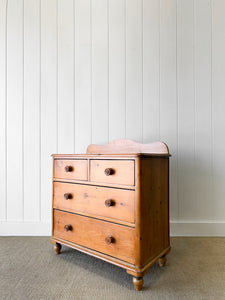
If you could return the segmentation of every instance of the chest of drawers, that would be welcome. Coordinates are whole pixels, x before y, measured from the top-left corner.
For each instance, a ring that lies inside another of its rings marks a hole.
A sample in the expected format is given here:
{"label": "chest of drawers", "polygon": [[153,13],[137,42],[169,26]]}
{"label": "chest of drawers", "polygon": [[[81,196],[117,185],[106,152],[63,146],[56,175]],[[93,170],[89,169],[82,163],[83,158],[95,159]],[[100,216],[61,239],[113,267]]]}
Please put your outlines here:
{"label": "chest of drawers", "polygon": [[169,155],[167,146],[160,142],[149,144],[139,144],[129,140],[118,140],[103,146],[90,145],[87,150],[87,154],[72,154],[68,155],[60,154],[53,155],[53,176],[52,187],[53,191],[52,206],[52,234],[51,241],[54,245],[55,252],[59,255],[62,244],[99,258],[123,268],[133,276],[133,282],[136,290],[141,290],[144,276],[152,264],[158,260],[160,266],[164,266],[166,262],[166,255],[170,251],[169,226]]}

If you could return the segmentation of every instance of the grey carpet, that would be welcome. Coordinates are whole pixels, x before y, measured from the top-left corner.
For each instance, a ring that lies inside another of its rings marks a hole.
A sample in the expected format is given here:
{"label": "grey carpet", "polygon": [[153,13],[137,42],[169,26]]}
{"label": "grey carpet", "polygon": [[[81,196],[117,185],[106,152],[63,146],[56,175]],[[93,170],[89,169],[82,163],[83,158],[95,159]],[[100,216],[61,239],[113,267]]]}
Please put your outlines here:
{"label": "grey carpet", "polygon": [[213,299],[225,299],[225,238],[171,238],[172,251],[168,256],[168,264],[164,269],[160,268],[157,263],[151,267],[149,272],[144,278],[145,282],[142,292],[135,292],[132,282],[132,277],[120,268],[69,248],[63,246],[61,255],[56,256],[48,237],[0,237],[0,299],[26,300],[31,299],[51,299],[102,300],[113,299],[117,300],[144,299]]}

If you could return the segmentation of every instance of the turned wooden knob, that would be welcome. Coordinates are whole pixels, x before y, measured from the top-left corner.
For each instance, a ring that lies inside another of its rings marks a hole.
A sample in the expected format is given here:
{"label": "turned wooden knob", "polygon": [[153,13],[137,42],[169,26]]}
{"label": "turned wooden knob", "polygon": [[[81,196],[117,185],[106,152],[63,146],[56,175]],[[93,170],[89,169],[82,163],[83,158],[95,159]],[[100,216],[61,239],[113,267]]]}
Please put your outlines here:
{"label": "turned wooden knob", "polygon": [[68,224],[64,226],[65,231],[71,231],[72,230],[72,226],[69,224]]}
{"label": "turned wooden knob", "polygon": [[73,171],[73,167],[71,166],[65,166],[65,171],[68,172],[72,172]]}
{"label": "turned wooden knob", "polygon": [[70,193],[66,193],[65,192],[64,197],[65,200],[72,199],[72,194]]}
{"label": "turned wooden knob", "polygon": [[114,170],[111,168],[106,168],[105,171],[105,175],[108,176],[114,174]]}
{"label": "turned wooden knob", "polygon": [[112,243],[114,243],[115,239],[111,236],[107,236],[105,239],[105,241],[108,245]]}
{"label": "turned wooden knob", "polygon": [[105,200],[105,206],[108,207],[113,206],[114,205],[114,201],[112,199],[109,199]]}

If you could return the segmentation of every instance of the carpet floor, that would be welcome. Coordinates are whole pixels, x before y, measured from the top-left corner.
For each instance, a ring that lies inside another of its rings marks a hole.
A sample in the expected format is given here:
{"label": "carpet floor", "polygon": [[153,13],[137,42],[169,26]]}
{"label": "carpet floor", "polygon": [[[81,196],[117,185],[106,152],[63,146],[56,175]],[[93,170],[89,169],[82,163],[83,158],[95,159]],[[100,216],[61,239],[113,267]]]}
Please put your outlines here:
{"label": "carpet floor", "polygon": [[165,268],[160,268],[156,262],[145,276],[143,290],[139,292],[135,291],[132,282],[132,276],[128,275],[125,270],[69,248],[63,246],[61,255],[55,255],[52,244],[50,244],[48,237],[0,237],[0,299],[26,300],[31,299],[83,300],[102,300],[163,299],[170,300],[183,299],[194,300],[204,299],[221,300],[225,299],[225,238],[171,238],[171,244],[172,248]]}

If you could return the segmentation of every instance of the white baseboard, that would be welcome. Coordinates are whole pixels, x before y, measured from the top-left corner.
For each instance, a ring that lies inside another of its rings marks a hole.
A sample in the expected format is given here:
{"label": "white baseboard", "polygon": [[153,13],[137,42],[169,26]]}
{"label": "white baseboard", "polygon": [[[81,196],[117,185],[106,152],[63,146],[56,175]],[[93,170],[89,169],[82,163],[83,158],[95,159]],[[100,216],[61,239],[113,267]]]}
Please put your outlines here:
{"label": "white baseboard", "polygon": [[12,221],[8,222],[0,222],[0,236],[50,236],[51,234],[51,223],[49,222],[19,222]]}
{"label": "white baseboard", "polygon": [[185,236],[202,237],[206,236],[211,237],[225,237],[225,222],[186,222],[182,221],[178,222],[179,221],[171,221],[170,224],[170,232],[171,236]]}
{"label": "white baseboard", "polygon": [[[221,236],[225,237],[225,222],[186,222],[170,221],[170,232],[171,236],[197,236],[195,237],[207,236],[212,237]],[[22,222],[12,221],[8,222],[0,221],[0,236],[51,236],[51,222]]]}

